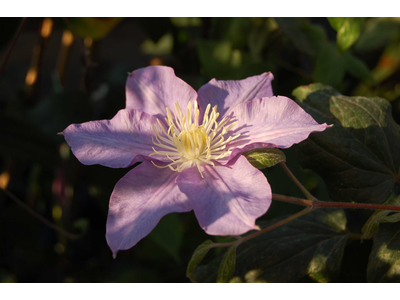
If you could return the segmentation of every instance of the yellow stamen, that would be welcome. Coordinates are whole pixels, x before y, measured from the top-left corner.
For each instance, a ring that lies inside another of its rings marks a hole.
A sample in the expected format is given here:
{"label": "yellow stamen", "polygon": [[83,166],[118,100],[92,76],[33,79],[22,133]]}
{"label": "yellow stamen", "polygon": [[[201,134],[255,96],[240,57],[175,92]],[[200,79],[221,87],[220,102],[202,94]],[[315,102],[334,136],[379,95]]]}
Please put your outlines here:
{"label": "yellow stamen", "polygon": [[236,121],[225,127],[230,119],[224,117],[219,123],[216,119],[220,116],[215,105],[211,110],[211,104],[207,105],[203,118],[202,124],[198,125],[199,115],[199,110],[196,100],[193,104],[189,101],[185,116],[177,102],[175,102],[175,111],[173,115],[168,107],[165,120],[168,127],[164,127],[160,120],[157,120],[159,126],[153,124],[153,129],[156,139],[152,138],[153,144],[165,150],[157,150],[153,148],[154,153],[150,153],[150,157],[156,154],[165,156],[172,162],[165,166],[159,166],[152,162],[157,168],[164,168],[168,167],[174,171],[180,172],[186,168],[197,167],[202,178],[204,178],[201,167],[203,164],[214,166],[214,161],[230,155],[232,151],[230,150],[229,143],[240,136],[240,133],[234,136],[224,137],[236,124]]}

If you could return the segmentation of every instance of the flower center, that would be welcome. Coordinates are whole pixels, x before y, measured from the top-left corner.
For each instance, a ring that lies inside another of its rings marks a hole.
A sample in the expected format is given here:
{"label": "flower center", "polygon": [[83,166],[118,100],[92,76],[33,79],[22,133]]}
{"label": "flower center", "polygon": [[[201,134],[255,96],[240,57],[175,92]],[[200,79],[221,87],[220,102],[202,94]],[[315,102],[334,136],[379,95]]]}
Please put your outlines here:
{"label": "flower center", "polygon": [[228,143],[240,136],[240,134],[225,139],[225,135],[236,123],[235,121],[226,127],[224,126],[229,122],[229,118],[223,118],[220,122],[216,122],[219,115],[217,111],[217,106],[214,106],[210,113],[211,105],[207,105],[202,124],[198,123],[199,111],[197,101],[194,101],[193,106],[191,102],[188,103],[186,115],[182,113],[181,108],[176,101],[174,116],[167,107],[167,117],[165,120],[168,127],[167,131],[158,119],[159,128],[154,124],[153,126],[156,142],[153,137],[153,144],[164,150],[158,151],[153,148],[154,152],[150,156],[157,154],[167,156],[172,162],[166,166],[158,166],[153,162],[154,165],[159,168],[168,167],[172,170],[180,172],[195,165],[203,178],[200,166],[206,164],[214,166],[214,161],[227,156],[232,152],[228,147]]}

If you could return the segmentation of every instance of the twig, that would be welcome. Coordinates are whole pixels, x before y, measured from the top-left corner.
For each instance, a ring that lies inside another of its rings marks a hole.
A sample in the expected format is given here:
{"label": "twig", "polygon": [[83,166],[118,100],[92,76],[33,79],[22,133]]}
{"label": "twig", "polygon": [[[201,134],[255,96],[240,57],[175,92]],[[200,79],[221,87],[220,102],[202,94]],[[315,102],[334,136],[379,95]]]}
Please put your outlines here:
{"label": "twig", "polygon": [[22,201],[19,199],[13,194],[7,190],[0,188],[5,194],[19,205],[26,210],[37,219],[43,223],[47,226],[61,234],[66,237],[70,239],[76,239],[80,237],[79,235],[73,234],[68,232],[49,221],[40,215]]}
{"label": "twig", "polygon": [[312,207],[308,207],[303,210],[297,213],[290,216],[289,217],[274,224],[261,230],[247,236],[239,238],[238,240],[232,242],[226,243],[218,243],[212,244],[212,247],[227,247],[236,244],[237,246],[241,244],[241,243],[256,237],[264,233],[283,225],[306,214],[310,212],[312,209]]}
{"label": "twig", "polygon": [[248,240],[253,238],[262,234],[278,227],[287,223],[304,215],[308,213],[312,210],[312,207],[308,207],[299,212],[290,216],[289,217],[274,224],[259,231],[245,237],[244,237],[238,241],[236,241],[241,243]]}
{"label": "twig", "polygon": [[390,205],[380,204],[358,203],[354,203],[332,202],[325,202],[317,200],[315,200],[313,204],[313,208],[328,208],[326,207],[334,208],[338,208],[359,209],[381,210],[400,211],[400,206]]}
{"label": "twig", "polygon": [[0,68],[0,76],[6,64],[18,38],[20,34],[24,24],[26,20],[26,17],[24,17],[18,29],[10,46],[8,50]]}
{"label": "twig", "polygon": [[292,203],[307,206],[312,206],[312,204],[310,200],[301,199],[293,197],[282,195],[276,194],[272,194],[272,199],[275,200]]}
{"label": "twig", "polygon": [[301,190],[308,199],[313,202],[314,201],[316,200],[314,196],[305,188],[293,174],[288,168],[284,162],[282,162],[280,163],[283,168],[289,176],[294,182]]}

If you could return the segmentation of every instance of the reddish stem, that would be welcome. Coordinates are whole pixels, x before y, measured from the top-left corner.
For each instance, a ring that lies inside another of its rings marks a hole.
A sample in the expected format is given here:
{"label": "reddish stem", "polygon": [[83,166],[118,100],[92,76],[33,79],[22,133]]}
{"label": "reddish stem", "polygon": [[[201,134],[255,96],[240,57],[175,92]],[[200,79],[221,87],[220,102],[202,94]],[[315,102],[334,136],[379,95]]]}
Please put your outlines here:
{"label": "reddish stem", "polygon": [[12,51],[18,38],[20,34],[26,19],[26,17],[24,17],[22,21],[11,44],[4,59],[2,64],[0,68],[0,74],[1,74]]}
{"label": "reddish stem", "polygon": [[289,169],[284,162],[281,162],[280,164],[292,180],[301,190],[307,198],[311,201],[312,201],[316,200],[314,196],[306,189],[294,175]]}
{"label": "reddish stem", "polygon": [[275,200],[287,202],[301,205],[306,206],[312,206],[312,204],[310,200],[301,199],[293,197],[282,195],[276,194],[272,194],[272,199]]}
{"label": "reddish stem", "polygon": [[329,207],[357,209],[364,209],[379,210],[383,210],[400,211],[400,206],[388,205],[380,204],[358,203],[354,203],[332,202],[324,202],[317,200],[316,200],[313,205],[314,208]]}

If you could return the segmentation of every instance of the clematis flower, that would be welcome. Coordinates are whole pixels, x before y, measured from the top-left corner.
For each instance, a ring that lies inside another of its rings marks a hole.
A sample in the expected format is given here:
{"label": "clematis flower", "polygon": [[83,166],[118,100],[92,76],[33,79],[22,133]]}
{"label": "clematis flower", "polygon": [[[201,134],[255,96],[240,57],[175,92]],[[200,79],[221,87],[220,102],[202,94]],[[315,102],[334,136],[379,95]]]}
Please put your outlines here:
{"label": "clematis flower", "polygon": [[271,188],[264,174],[253,167],[241,153],[255,148],[266,147],[287,148],[306,139],[311,132],[320,132],[327,128],[327,124],[319,124],[291,99],[281,96],[273,96],[271,82],[273,76],[270,72],[237,81],[221,81],[213,79],[196,91],[175,75],[173,69],[163,66],[152,66],[133,71],[126,81],[126,108],[121,110],[110,120],[103,120],[71,125],[62,131],[75,156],[85,165],[98,164],[114,168],[130,167],[138,162],[143,162],[128,172],[116,185],[111,195],[106,230],[106,239],[114,255],[119,251],[130,248],[151,232],[164,215],[175,212],[181,213],[193,210],[201,227],[210,235],[240,235],[257,228],[254,220],[266,213],[271,203]]}

